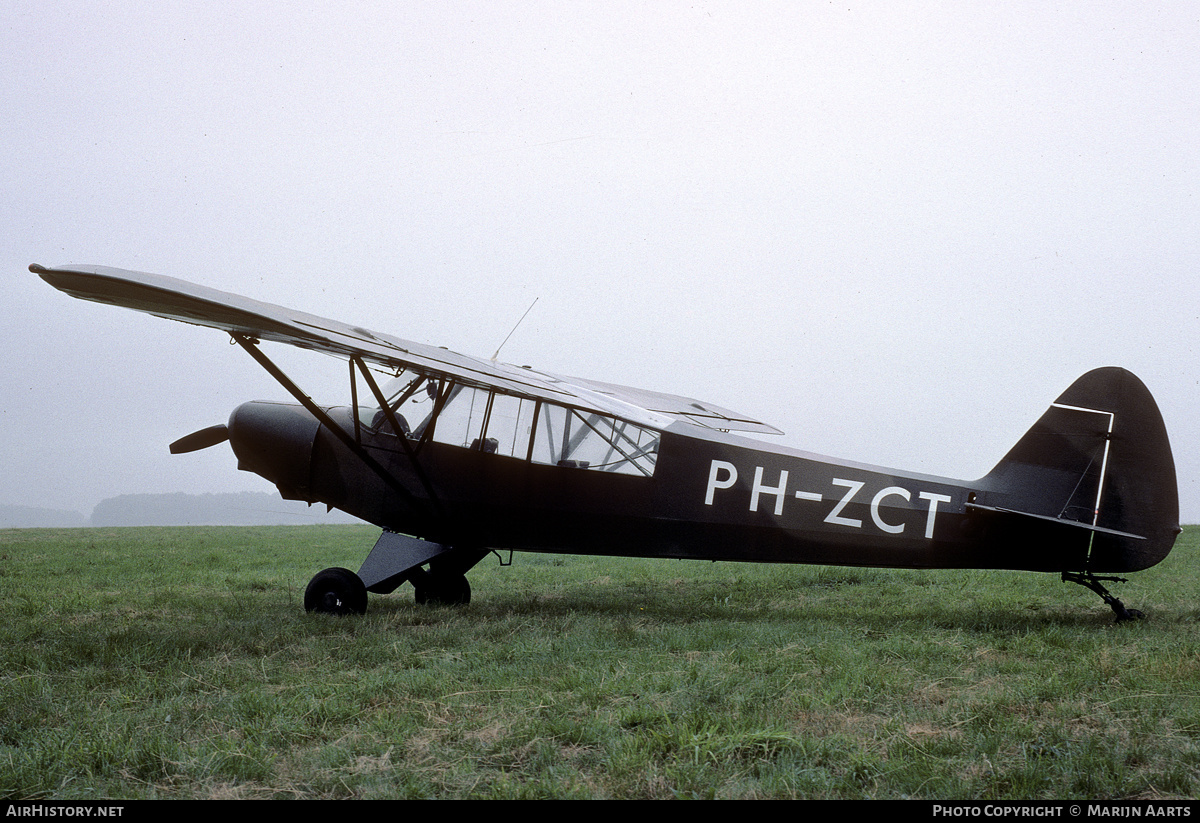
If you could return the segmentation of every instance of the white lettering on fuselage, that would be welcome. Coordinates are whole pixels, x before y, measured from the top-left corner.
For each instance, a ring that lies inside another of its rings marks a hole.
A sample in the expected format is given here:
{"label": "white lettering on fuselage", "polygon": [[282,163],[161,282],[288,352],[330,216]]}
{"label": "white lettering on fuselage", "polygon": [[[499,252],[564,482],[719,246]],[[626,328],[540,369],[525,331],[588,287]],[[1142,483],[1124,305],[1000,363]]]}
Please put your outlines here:
{"label": "white lettering on fuselage", "polygon": [[932,539],[934,531],[934,524],[938,508],[938,503],[943,502],[947,503],[952,501],[951,496],[926,492],[920,492],[917,496],[921,499],[929,501],[928,515],[925,536],[926,539]]}
{"label": "white lettering on fuselage", "polygon": [[[726,489],[732,487],[737,479],[737,471],[735,466],[728,462],[714,459],[711,463],[705,503],[712,506],[714,499],[714,494],[717,489]],[[723,480],[718,476],[721,471],[726,472],[726,476]]]}
{"label": "white lettering on fuselage", "polygon": [[750,511],[757,512],[760,494],[767,493],[775,496],[775,515],[781,515],[784,499],[784,492],[787,483],[788,473],[785,469],[781,471],[778,485],[773,487],[764,486],[762,482],[763,466],[756,469],[750,504]]}
{"label": "white lettering on fuselage", "polygon": [[[764,467],[756,466],[749,504],[749,512],[758,512],[764,497],[773,497],[773,514],[781,517],[787,497],[789,474],[788,470],[780,470],[777,481],[764,480]],[[833,477],[829,485],[845,490],[836,493],[837,501],[824,519],[824,523],[851,528],[863,528],[863,520],[842,514],[867,485],[867,481]],[[904,533],[908,524],[885,519],[884,512],[889,509],[883,502],[890,497],[899,497],[907,503],[912,501],[912,490],[899,486],[887,486],[875,492],[869,504],[870,517],[874,526],[885,533],[899,535]],[[712,459],[705,496],[705,505],[712,506],[716,498],[716,492],[734,487],[738,479],[738,467],[727,461]],[[927,503],[924,537],[931,540],[940,504],[951,502],[952,496],[928,491],[917,491],[917,498]],[[791,493],[794,499],[812,502],[825,501],[825,493],[799,488]],[[908,506],[894,511],[909,510]]]}
{"label": "white lettering on fuselage", "polygon": [[887,533],[898,534],[904,532],[905,524],[889,524],[882,519],[879,511],[881,502],[885,497],[893,495],[901,497],[906,501],[911,501],[911,495],[907,490],[901,487],[892,486],[879,491],[873,498],[870,510],[872,519],[876,526]]}
{"label": "white lettering on fuselage", "polygon": [[840,514],[856,494],[865,485],[863,482],[836,478],[831,481],[834,486],[845,486],[848,490],[825,519],[826,523],[848,526],[861,529],[862,524],[861,520],[843,517]]}

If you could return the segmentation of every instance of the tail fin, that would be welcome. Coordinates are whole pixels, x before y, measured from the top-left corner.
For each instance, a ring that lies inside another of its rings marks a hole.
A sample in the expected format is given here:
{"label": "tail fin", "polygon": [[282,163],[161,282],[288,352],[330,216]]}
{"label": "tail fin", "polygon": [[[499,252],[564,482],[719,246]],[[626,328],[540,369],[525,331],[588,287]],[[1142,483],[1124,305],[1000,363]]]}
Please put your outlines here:
{"label": "tail fin", "polygon": [[984,479],[969,508],[996,513],[1010,525],[1002,531],[1025,544],[1013,549],[1046,570],[1083,571],[1110,573],[1130,572],[1152,567],[1168,555],[1180,530],[1175,466],[1162,417],[1149,391],[1137,377],[1123,369],[1110,367],[1091,371],[1074,382]]}

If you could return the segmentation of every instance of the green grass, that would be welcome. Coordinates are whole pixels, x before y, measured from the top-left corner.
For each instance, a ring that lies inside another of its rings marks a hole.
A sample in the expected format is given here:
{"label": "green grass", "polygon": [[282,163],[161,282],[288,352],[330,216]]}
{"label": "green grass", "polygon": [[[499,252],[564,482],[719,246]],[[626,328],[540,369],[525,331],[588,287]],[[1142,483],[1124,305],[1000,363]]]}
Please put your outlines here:
{"label": "green grass", "polygon": [[362,619],[305,615],[301,599],[309,576],[325,566],[357,567],[378,534],[371,528],[336,527],[23,530],[0,532],[0,797],[21,798],[723,797],[884,798],[1191,798],[1200,793],[1200,634],[1198,529],[1188,529],[1167,561],[1113,589],[1149,619],[1119,626],[1098,597],[1051,575],[999,572],[916,572],[522,555],[507,569],[489,558],[471,573],[474,601],[465,609],[416,607],[408,587],[372,602]]}

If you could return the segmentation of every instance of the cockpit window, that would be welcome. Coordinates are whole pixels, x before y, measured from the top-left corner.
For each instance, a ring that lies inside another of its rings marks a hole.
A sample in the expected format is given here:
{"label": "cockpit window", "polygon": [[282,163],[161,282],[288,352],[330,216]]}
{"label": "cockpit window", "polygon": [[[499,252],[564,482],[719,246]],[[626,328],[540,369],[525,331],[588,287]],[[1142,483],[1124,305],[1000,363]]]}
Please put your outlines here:
{"label": "cockpit window", "polygon": [[[433,410],[437,384],[421,375],[403,374],[383,384],[381,390],[403,431],[410,435],[427,421]],[[376,403],[359,405],[358,416],[360,424],[371,430],[394,434],[387,421],[387,415]]]}
{"label": "cockpit window", "polygon": [[[444,388],[436,379],[412,374],[403,374],[385,384],[381,390],[407,438],[424,442],[427,438],[440,443],[565,468],[652,476],[657,456],[659,433],[613,417],[523,397],[500,393],[487,388],[449,384]],[[359,422],[373,432],[392,435],[385,411],[370,404],[359,409]],[[434,415],[441,395],[441,409]]]}

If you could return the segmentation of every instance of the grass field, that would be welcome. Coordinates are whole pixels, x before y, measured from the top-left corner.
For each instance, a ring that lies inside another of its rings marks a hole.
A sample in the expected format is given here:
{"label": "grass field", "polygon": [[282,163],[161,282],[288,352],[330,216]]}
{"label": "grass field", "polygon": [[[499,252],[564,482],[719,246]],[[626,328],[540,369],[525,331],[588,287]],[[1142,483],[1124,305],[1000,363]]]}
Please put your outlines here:
{"label": "grass field", "polygon": [[301,603],[308,577],[325,566],[358,567],[378,531],[353,525],[287,528],[163,528],[0,531],[0,795],[10,798],[298,798],[723,797],[995,799],[1074,798],[1193,798],[1200,794],[1200,563],[1200,528],[1187,529],[1168,560],[1113,590],[1149,619],[1121,625],[1094,594],[1049,575],[1000,572],[915,572],[523,555],[507,568],[488,558],[470,574],[475,596],[467,609],[416,607],[408,587],[372,603],[362,619],[305,615]]}

